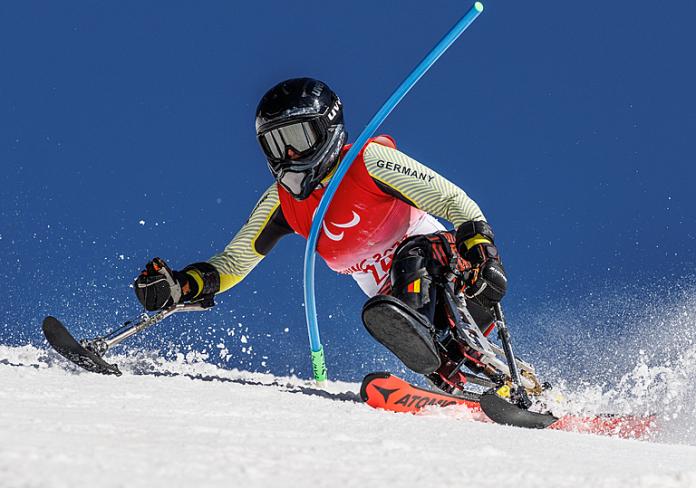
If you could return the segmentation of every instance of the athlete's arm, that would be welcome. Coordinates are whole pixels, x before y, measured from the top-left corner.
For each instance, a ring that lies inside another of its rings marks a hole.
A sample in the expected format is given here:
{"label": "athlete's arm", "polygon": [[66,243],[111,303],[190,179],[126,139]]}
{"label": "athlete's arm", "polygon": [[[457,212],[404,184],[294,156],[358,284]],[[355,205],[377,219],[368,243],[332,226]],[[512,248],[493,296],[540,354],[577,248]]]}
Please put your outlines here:
{"label": "athlete's arm", "polygon": [[455,227],[459,227],[463,222],[485,220],[484,216],[479,207],[463,190],[431,169],[397,150],[373,142],[366,147],[363,154],[366,168],[381,190],[402,200],[417,208],[437,217],[442,218],[452,223]]}
{"label": "athlete's arm", "polygon": [[[272,184],[264,193],[257,203],[247,221],[224,250],[209,259],[208,263],[216,269],[220,276],[220,292],[230,289],[242,280],[270,251],[282,236],[289,234],[293,232],[282,213],[276,185]],[[194,280],[198,281],[202,277],[193,275]],[[199,290],[203,288],[199,282]]]}

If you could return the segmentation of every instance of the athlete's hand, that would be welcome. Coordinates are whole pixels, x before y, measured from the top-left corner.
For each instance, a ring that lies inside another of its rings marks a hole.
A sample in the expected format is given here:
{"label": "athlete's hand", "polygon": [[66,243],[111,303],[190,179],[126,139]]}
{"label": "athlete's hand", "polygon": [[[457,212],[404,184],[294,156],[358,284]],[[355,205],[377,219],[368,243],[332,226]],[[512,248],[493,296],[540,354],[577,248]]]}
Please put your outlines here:
{"label": "athlete's hand", "polygon": [[496,259],[490,259],[473,269],[467,282],[464,292],[467,297],[475,301],[485,307],[491,307],[500,302],[505,295],[507,290],[507,277],[504,269],[501,263]]}
{"label": "athlete's hand", "polygon": [[182,303],[186,291],[182,290],[182,286],[186,287],[188,284],[186,279],[179,273],[171,270],[169,266],[161,258],[155,258],[147,263],[145,269],[138,275],[133,284],[136,296],[147,311],[155,311],[176,303]]}
{"label": "athlete's hand", "polygon": [[492,229],[488,223],[484,221],[468,221],[461,224],[457,230],[456,235],[456,242],[457,248],[461,256],[471,263],[475,267],[481,266],[489,260],[499,260],[498,250],[494,243],[494,234]]}
{"label": "athlete's hand", "polygon": [[461,224],[457,230],[456,237],[457,248],[462,256],[471,263],[474,268],[467,281],[465,295],[486,307],[490,307],[498,303],[505,296],[507,289],[507,277],[504,269],[500,261],[498,250],[494,243],[494,234],[489,224],[484,221],[469,221]]}

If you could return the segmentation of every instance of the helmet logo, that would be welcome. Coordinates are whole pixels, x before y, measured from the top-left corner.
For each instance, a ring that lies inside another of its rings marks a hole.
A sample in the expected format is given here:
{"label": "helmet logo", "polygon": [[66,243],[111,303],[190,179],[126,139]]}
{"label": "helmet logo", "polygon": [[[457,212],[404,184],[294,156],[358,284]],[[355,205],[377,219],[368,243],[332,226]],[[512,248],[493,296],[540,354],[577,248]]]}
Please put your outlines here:
{"label": "helmet logo", "polygon": [[320,96],[324,89],[325,85],[319,82],[313,87],[311,92],[313,96],[318,97]]}
{"label": "helmet logo", "polygon": [[337,115],[341,104],[340,100],[337,99],[335,103],[328,114],[328,118],[331,122]]}
{"label": "helmet logo", "polygon": [[[347,223],[336,223],[330,222],[331,225],[340,229],[345,229],[354,227],[359,224],[360,220],[360,216],[354,211],[352,211],[353,216],[351,221]],[[337,234],[333,234],[329,229],[325,222],[322,222],[324,231],[328,238],[334,241],[338,241],[342,240],[344,236],[344,232],[342,231]]]}

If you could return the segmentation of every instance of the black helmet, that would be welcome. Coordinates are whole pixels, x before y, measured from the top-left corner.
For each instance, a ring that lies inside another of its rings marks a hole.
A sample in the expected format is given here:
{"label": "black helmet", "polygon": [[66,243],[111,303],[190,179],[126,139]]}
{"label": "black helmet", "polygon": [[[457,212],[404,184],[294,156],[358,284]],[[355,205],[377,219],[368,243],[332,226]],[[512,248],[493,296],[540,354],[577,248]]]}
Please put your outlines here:
{"label": "black helmet", "polygon": [[299,78],[283,81],[269,90],[260,101],[256,113],[256,125],[257,137],[267,159],[269,167],[275,178],[296,200],[306,199],[335,166],[347,136],[344,127],[342,105],[336,94],[323,82],[309,78]]}

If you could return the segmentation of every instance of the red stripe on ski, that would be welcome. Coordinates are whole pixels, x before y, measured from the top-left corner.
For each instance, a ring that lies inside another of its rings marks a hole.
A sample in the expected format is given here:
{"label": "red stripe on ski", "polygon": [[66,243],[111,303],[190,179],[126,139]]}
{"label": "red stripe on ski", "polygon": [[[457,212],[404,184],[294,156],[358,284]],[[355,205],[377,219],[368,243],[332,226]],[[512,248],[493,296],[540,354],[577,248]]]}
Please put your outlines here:
{"label": "red stripe on ski", "polygon": [[562,417],[547,428],[549,429],[574,432],[587,433],[602,435],[615,436],[628,439],[641,439],[646,438],[657,431],[657,423],[654,415],[642,417],[638,416],[623,416],[606,414],[602,415],[581,417],[569,415]]}

